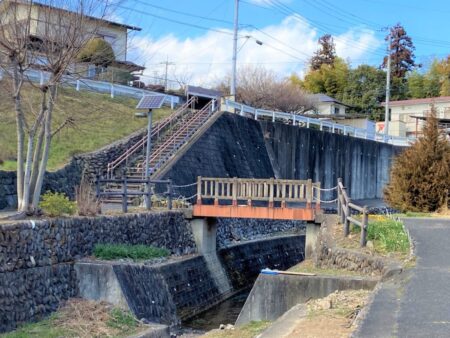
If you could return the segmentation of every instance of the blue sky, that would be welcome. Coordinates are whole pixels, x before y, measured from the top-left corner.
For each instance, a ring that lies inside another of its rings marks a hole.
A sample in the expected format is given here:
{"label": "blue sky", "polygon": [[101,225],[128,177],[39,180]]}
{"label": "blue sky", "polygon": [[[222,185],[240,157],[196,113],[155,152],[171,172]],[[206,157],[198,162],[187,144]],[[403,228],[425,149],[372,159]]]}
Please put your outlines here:
{"label": "blue sky", "polygon": [[[238,61],[240,67],[251,66],[266,67],[281,76],[286,76],[293,72],[303,75],[306,68],[307,60],[315,50],[317,38],[328,32],[335,37],[337,53],[348,60],[353,66],[363,63],[379,65],[386,47],[383,38],[387,34],[380,29],[400,22],[412,37],[416,47],[417,61],[427,65],[435,56],[442,58],[450,53],[450,26],[446,23],[450,13],[450,2],[446,0],[394,0],[240,0],[240,36]],[[165,68],[159,64],[167,59],[175,64],[169,67],[169,79],[180,82],[187,81],[202,85],[210,85],[223,79],[229,72],[231,57],[231,33],[235,0],[123,0],[117,12],[118,20],[142,27],[143,31],[132,35],[130,59],[147,66],[146,75],[160,78]],[[255,44],[256,39],[262,41],[262,45]]]}

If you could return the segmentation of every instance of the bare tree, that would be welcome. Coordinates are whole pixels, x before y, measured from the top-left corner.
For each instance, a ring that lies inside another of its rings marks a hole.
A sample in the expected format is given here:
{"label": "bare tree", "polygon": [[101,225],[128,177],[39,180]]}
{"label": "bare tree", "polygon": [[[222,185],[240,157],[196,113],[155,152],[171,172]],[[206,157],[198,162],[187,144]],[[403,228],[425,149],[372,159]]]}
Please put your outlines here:
{"label": "bare tree", "polygon": [[[251,106],[257,108],[261,108],[281,111],[302,113],[313,108],[315,101],[310,96],[297,86],[293,85],[288,79],[278,79],[274,73],[262,67],[247,67],[239,69],[237,81],[237,101]],[[221,90],[228,92],[226,85],[222,83],[217,87]]]}
{"label": "bare tree", "polygon": [[[70,117],[55,127],[53,117],[58,85],[64,80],[64,75],[74,63],[81,49],[97,34],[100,27],[104,24],[102,20],[112,8],[109,2],[105,0],[43,0],[38,3],[31,0],[3,0],[0,4],[0,65],[11,80],[11,98],[14,104],[17,134],[17,181],[18,211],[31,212],[37,210],[48,160],[52,138],[63,127],[71,123]],[[29,81],[26,71],[32,68],[38,68],[45,71],[48,76],[44,79],[38,89],[40,93],[40,103],[31,109],[31,113],[25,114],[22,92],[24,84]]]}

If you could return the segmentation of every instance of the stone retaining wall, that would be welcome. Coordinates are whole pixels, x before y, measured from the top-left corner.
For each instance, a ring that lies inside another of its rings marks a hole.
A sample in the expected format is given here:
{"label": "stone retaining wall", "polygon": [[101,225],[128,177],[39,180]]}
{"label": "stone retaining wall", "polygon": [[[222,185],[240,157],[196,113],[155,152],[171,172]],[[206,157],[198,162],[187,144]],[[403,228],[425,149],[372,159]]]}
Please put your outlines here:
{"label": "stone retaining wall", "polygon": [[12,329],[19,323],[38,319],[56,309],[61,301],[77,294],[73,264],[74,260],[91,255],[94,245],[99,243],[142,244],[168,248],[173,254],[183,254],[195,252],[195,244],[189,224],[180,212],[167,212],[158,214],[134,214],[119,216],[104,216],[91,218],[83,217],[34,221],[25,221],[0,225],[0,332]]}
{"label": "stone retaining wall", "polygon": [[328,215],[322,225],[316,243],[316,251],[313,257],[316,265],[320,267],[327,267],[345,269],[351,271],[361,272],[365,274],[382,275],[390,268],[390,262],[378,257],[374,257],[357,251],[338,247],[333,239],[330,229],[333,222],[337,222],[337,216]]}
{"label": "stone retaining wall", "polygon": [[303,234],[305,230],[306,224],[304,221],[274,220],[259,219],[219,218],[217,225],[217,248],[223,248],[230,245],[237,244],[246,241],[264,238],[283,233],[284,234],[290,233]]}
{"label": "stone retaining wall", "polygon": [[[79,185],[83,175],[85,175],[92,181],[94,181],[97,173],[105,174],[108,163],[114,160],[119,156],[127,149],[141,139],[145,134],[145,130],[140,130],[122,139],[93,152],[80,155],[74,156],[69,163],[62,168],[54,172],[47,172],[44,178],[43,192],[49,191],[65,193],[71,199],[75,199],[75,187]],[[17,207],[16,172],[10,172],[0,171],[0,209],[12,209]]]}

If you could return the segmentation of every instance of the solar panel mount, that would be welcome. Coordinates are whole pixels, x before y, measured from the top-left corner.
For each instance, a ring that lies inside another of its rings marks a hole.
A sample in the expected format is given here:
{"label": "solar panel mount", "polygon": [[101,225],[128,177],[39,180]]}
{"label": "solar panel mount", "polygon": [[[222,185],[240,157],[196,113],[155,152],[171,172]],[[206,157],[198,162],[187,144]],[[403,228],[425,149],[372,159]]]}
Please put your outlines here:
{"label": "solar panel mount", "polygon": [[144,95],[136,107],[136,109],[160,109],[165,100],[166,96],[167,95]]}

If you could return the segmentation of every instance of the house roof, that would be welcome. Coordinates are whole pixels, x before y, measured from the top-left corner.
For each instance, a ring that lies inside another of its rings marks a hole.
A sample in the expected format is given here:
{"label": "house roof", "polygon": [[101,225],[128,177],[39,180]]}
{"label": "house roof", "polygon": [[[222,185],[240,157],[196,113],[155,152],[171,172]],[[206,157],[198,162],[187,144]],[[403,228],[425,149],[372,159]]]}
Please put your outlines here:
{"label": "house roof", "polygon": [[[125,24],[112,21],[95,17],[93,16],[86,15],[87,18],[97,21],[101,21],[113,26],[125,28],[129,30],[141,31],[143,29],[142,28]],[[52,6],[37,2],[33,2],[32,5],[41,6],[41,7],[50,8],[54,8],[54,9],[69,13],[75,13],[72,11],[61,8]],[[30,2],[26,0],[16,0],[15,3],[19,3],[27,5],[31,3]],[[11,0],[4,0],[2,1],[0,0],[0,4],[2,2],[6,4],[8,3],[11,4]]]}
{"label": "house roof", "polygon": [[[418,99],[401,100],[395,101],[390,101],[389,105],[392,107],[393,106],[417,105],[420,104],[427,104],[447,102],[450,103],[450,96],[444,96],[442,97],[437,97]],[[383,106],[386,104],[384,102],[380,104]]]}
{"label": "house roof", "polygon": [[319,94],[313,94],[312,97],[320,102],[324,103],[329,102],[335,103],[349,107],[352,107],[348,105],[339,101],[338,100],[327,95],[322,93],[317,93]]}
{"label": "house roof", "polygon": [[204,97],[213,99],[217,99],[217,98],[222,96],[222,94],[220,91],[211,89],[189,85],[186,88],[186,95],[191,95],[200,97]]}

